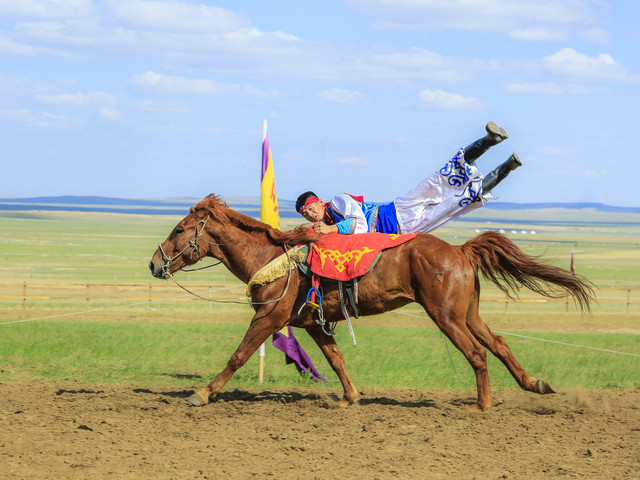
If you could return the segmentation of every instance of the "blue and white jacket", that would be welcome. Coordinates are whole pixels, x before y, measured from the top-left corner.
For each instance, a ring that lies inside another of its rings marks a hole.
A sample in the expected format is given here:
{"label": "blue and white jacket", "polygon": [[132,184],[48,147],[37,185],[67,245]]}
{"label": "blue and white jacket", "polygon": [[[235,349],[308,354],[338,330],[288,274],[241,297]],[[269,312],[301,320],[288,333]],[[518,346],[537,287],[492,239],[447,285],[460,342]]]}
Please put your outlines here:
{"label": "blue and white jacket", "polygon": [[393,202],[387,204],[379,205],[361,202],[357,200],[351,195],[343,193],[332,198],[325,210],[329,221],[337,226],[340,234],[351,234],[373,232],[388,233],[398,234],[398,224],[395,206]]}

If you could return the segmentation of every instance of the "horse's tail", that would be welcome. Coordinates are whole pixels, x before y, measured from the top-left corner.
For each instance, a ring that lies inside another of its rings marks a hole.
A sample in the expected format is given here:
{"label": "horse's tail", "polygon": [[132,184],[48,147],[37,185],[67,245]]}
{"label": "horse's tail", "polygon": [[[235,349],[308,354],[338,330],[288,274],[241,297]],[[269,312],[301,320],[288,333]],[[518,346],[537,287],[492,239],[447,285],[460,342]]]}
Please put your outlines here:
{"label": "horse's tail", "polygon": [[518,296],[518,290],[523,286],[543,296],[554,298],[564,297],[570,294],[583,311],[590,309],[590,301],[594,299],[593,285],[588,279],[573,274],[561,268],[542,263],[535,257],[529,256],[521,250],[508,238],[500,233],[489,231],[478,235],[461,246],[461,250],[476,271],[480,271],[484,276],[495,284],[509,297]]}

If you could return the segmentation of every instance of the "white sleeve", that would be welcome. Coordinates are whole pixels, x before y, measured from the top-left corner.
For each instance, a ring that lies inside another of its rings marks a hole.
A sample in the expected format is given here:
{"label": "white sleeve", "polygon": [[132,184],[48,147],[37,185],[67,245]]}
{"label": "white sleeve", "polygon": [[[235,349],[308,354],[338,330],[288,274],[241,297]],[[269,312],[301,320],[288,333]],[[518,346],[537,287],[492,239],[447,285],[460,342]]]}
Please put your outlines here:
{"label": "white sleeve", "polygon": [[359,203],[347,194],[341,194],[332,198],[330,203],[331,209],[344,219],[351,219],[355,224],[355,228],[352,233],[356,234],[359,233],[368,233],[368,224],[363,211]]}

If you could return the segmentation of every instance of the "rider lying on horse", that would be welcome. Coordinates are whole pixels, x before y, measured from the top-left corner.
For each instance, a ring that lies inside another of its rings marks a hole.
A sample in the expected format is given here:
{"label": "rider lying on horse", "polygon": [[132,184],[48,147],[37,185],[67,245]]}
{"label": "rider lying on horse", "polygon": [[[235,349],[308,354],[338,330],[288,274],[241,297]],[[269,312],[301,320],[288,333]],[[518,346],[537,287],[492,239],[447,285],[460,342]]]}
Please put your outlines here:
{"label": "rider lying on horse", "polygon": [[491,147],[508,138],[507,132],[490,121],[485,127],[487,134],[465,148],[461,148],[453,158],[438,171],[422,181],[414,188],[406,194],[398,197],[391,203],[378,205],[364,202],[362,198],[343,193],[332,198],[330,202],[325,204],[315,193],[308,191],[299,196],[296,203],[296,210],[307,220],[313,223],[314,232],[322,234],[331,233],[349,234],[371,232],[402,234],[418,232],[429,232],[448,222],[485,204],[491,198],[490,191],[513,170],[522,165],[515,152],[503,163],[485,177],[480,173],[475,165],[475,161]]}

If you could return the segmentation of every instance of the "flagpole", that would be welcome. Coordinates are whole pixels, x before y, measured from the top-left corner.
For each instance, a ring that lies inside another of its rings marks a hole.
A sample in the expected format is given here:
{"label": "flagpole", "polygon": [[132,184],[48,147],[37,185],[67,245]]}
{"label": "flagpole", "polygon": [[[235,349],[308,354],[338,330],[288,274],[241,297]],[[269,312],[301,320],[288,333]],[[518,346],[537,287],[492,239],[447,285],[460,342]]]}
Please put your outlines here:
{"label": "flagpole", "polygon": [[[275,183],[275,177],[267,127],[266,118],[263,122],[262,149],[262,171],[260,189],[261,197],[260,220],[271,227],[280,230],[280,220]],[[283,352],[285,356],[286,363],[294,362],[299,372],[308,371],[312,378],[326,381],[315,368],[311,360],[296,340],[289,325],[272,335],[272,345]],[[259,349],[259,382],[262,383],[264,378],[264,361],[266,346],[266,342],[263,342]]]}
{"label": "flagpole", "polygon": [[[264,375],[264,361],[266,353],[265,343],[263,342],[259,348],[259,383],[263,383]],[[262,141],[263,147],[266,138],[267,132],[267,120],[265,119],[263,120]],[[262,182],[262,177],[261,180]],[[261,200],[262,202],[262,197]]]}
{"label": "flagpole", "polygon": [[263,383],[264,375],[264,359],[266,350],[264,341],[260,346],[259,349],[259,383]]}

